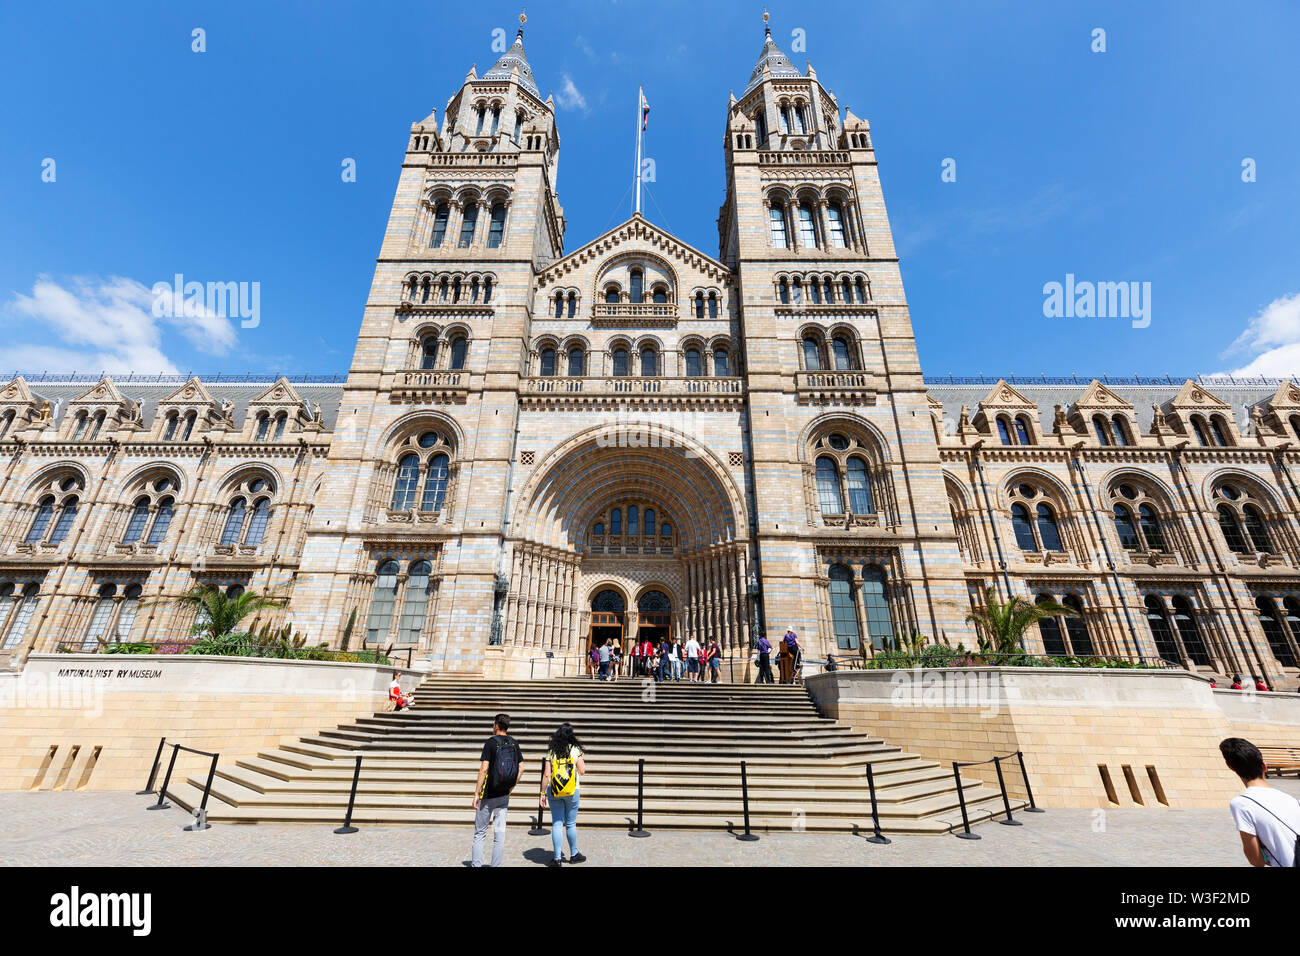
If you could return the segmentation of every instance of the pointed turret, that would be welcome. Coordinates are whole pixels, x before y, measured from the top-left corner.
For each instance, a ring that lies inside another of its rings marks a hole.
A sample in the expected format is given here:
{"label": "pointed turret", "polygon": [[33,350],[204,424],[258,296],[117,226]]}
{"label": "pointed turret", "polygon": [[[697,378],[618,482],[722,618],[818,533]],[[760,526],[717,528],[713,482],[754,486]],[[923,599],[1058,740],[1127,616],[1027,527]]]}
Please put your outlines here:
{"label": "pointed turret", "polygon": [[523,44],[523,29],[521,25],[513,44],[501,57],[492,68],[483,74],[483,79],[509,80],[513,78],[522,86],[540,100],[540,93],[534,79],[532,71],[525,54]]}
{"label": "pointed turret", "polygon": [[771,35],[769,26],[765,25],[765,42],[748,84],[745,89],[746,94],[766,78],[797,77],[802,76],[776,44]]}

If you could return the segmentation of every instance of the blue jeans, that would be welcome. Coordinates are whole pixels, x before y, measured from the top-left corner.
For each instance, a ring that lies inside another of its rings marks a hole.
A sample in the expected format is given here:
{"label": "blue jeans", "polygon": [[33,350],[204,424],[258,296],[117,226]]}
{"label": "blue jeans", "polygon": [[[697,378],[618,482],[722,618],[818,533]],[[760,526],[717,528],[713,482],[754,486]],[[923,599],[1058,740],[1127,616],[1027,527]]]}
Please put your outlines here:
{"label": "blue jeans", "polygon": [[573,795],[566,797],[554,797],[547,795],[552,819],[552,835],[554,854],[554,859],[561,860],[564,840],[566,834],[571,859],[578,852],[576,823],[579,806],[579,794],[576,790]]}

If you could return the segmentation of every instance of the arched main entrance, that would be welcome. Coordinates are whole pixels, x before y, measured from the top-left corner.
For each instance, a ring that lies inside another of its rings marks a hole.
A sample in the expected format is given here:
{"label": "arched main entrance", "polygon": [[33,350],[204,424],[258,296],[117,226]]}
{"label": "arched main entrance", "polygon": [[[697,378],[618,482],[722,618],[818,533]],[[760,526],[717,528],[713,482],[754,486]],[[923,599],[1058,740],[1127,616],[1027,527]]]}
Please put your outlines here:
{"label": "arched main entrance", "polygon": [[589,631],[587,651],[610,640],[617,639],[622,643],[625,630],[625,616],[626,608],[624,598],[618,591],[608,588],[598,592],[591,600],[591,622]]}
{"label": "arched main entrance", "polygon": [[656,644],[661,640],[671,638],[671,601],[663,591],[655,589],[644,592],[638,599],[637,604],[638,617],[637,622],[637,642],[648,640]]}

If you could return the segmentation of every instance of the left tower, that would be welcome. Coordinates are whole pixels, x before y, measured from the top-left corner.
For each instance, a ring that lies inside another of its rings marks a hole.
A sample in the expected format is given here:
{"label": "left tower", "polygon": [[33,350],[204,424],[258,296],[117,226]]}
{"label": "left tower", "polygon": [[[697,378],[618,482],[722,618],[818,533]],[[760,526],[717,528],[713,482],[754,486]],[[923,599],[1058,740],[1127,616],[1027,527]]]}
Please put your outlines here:
{"label": "left tower", "polygon": [[522,25],[511,47],[481,76],[472,67],[438,119],[436,110],[410,128],[402,167],[341,404],[324,476],[313,490],[314,510],[293,595],[291,619],[312,639],[340,643],[352,619],[350,645],[412,647],[442,671],[479,672],[504,596],[498,587],[518,414],[519,381],[525,367],[534,275],[562,254],[565,220],[555,192],[560,143],[551,95],[543,101],[524,50]]}

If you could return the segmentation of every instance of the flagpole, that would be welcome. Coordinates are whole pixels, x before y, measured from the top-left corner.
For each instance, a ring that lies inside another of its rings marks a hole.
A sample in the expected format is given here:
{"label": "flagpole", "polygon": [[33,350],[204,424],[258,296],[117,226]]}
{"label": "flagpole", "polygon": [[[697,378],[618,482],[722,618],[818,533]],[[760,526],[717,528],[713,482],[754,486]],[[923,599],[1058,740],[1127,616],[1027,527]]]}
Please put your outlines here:
{"label": "flagpole", "polygon": [[635,201],[634,212],[639,214],[641,210],[641,162],[642,140],[642,110],[643,90],[639,85],[638,92],[638,99],[636,111],[636,147],[635,170]]}

